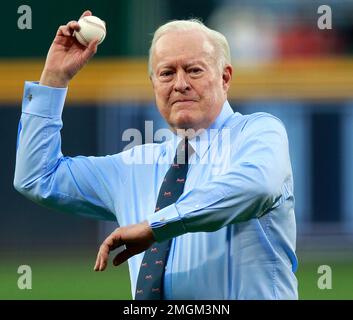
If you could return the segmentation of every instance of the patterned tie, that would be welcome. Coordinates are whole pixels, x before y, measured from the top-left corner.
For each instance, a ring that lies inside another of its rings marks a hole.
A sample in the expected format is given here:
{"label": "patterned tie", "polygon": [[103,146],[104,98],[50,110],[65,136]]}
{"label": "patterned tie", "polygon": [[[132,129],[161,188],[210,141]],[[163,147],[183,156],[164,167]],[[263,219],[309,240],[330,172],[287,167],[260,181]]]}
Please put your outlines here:
{"label": "patterned tie", "polygon": [[[163,295],[163,281],[166,261],[167,261],[171,240],[169,240],[159,243],[154,243],[151,248],[145,251],[144,257],[141,264],[136,287],[135,300],[161,300]],[[176,202],[176,201],[183,192],[188,168],[188,157],[191,150],[187,137],[179,143],[173,163],[167,172],[165,176],[159,192],[155,212]]]}

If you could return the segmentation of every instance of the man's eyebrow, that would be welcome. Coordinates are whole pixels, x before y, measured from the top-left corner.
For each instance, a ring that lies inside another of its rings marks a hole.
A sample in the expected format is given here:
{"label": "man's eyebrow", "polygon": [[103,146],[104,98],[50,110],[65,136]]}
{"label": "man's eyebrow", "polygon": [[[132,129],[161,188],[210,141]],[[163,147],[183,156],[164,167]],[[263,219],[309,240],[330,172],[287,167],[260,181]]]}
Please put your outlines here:
{"label": "man's eyebrow", "polygon": [[173,64],[171,63],[159,63],[161,64],[157,64],[156,69],[167,68],[172,68],[173,66]]}
{"label": "man's eyebrow", "polygon": [[[183,65],[184,68],[189,68],[187,67],[193,66],[198,64],[204,66],[206,66],[206,63],[200,60],[194,60],[189,62],[188,62],[184,64]],[[172,68],[174,67],[174,63],[164,62],[166,63],[162,63],[156,66],[158,68],[156,69],[167,68]]]}
{"label": "man's eyebrow", "polygon": [[200,65],[205,66],[206,64],[206,63],[200,60],[196,60],[189,62],[184,65],[187,69],[188,67],[199,64]]}

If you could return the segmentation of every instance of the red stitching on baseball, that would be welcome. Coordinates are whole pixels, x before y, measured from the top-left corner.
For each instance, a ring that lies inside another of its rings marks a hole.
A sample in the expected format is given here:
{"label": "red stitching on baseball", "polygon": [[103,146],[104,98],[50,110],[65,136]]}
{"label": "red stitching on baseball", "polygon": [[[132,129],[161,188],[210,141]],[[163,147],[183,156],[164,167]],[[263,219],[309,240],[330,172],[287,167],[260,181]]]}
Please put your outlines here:
{"label": "red stitching on baseball", "polygon": [[86,38],[79,32],[76,33],[82,38],[86,45],[87,45],[90,43],[86,40],[88,39],[84,39]]}
{"label": "red stitching on baseball", "polygon": [[100,28],[105,32],[106,32],[106,28],[99,24],[89,20],[87,20],[87,17],[83,17],[85,18],[81,19],[88,23],[96,26]]}

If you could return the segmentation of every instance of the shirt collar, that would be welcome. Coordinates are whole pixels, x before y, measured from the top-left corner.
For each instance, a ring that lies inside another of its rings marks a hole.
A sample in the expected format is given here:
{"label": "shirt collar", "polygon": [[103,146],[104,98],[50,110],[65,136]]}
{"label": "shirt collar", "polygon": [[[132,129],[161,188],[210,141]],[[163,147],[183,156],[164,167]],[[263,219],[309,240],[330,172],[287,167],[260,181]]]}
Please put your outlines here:
{"label": "shirt collar", "polygon": [[[210,127],[205,130],[199,135],[189,140],[189,143],[195,152],[197,156],[201,159],[209,148],[210,145],[213,139],[223,126],[226,122],[234,113],[228,101],[226,100],[222,107],[221,111],[215,120],[210,126]],[[172,146],[175,152],[176,147],[183,138],[173,133],[173,139],[171,140]]]}

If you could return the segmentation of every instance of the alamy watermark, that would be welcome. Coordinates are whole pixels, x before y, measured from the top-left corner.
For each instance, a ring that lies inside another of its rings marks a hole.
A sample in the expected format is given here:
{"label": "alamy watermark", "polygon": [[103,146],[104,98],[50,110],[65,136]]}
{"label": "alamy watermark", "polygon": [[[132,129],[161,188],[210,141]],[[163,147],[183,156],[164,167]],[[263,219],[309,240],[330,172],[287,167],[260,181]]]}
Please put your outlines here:
{"label": "alamy watermark", "polygon": [[332,270],[330,266],[328,265],[320,265],[318,268],[318,274],[321,274],[321,276],[319,276],[317,283],[318,288],[322,290],[328,289],[332,289]]}
{"label": "alamy watermark", "polygon": [[[196,131],[192,129],[179,129],[174,133],[168,129],[159,129],[153,133],[153,121],[145,121],[145,131],[144,136],[141,131],[135,128],[131,128],[124,131],[122,137],[122,141],[129,142],[123,150],[121,154],[123,160],[125,164],[169,164],[173,163],[175,152],[179,152],[178,143],[188,136],[189,142],[192,149],[191,155],[189,158],[189,164],[212,164],[214,172],[220,174],[229,167],[231,159],[231,151],[232,145],[230,128],[214,129],[201,129]],[[160,148],[156,148],[148,144],[154,142],[159,143],[167,141],[163,146],[166,151]],[[182,164],[185,158],[179,156],[177,164]]]}
{"label": "alamy watermark", "polygon": [[32,270],[30,266],[28,265],[20,265],[18,268],[17,273],[20,274],[19,279],[18,277],[17,285],[20,290],[28,290],[32,289]]}
{"label": "alamy watermark", "polygon": [[18,7],[17,13],[21,15],[20,16],[17,21],[17,25],[20,30],[32,29],[32,10],[30,6],[26,5],[22,5]]}
{"label": "alamy watermark", "polygon": [[[28,30],[32,29],[32,10],[30,6],[28,5],[22,5],[18,7],[17,12],[20,16],[17,21],[17,25],[20,30]],[[332,29],[332,10],[330,6],[328,5],[320,5],[317,10],[317,13],[320,14],[320,15],[317,21],[317,25],[320,30],[331,29]]]}
{"label": "alamy watermark", "polygon": [[328,5],[322,5],[318,7],[317,13],[322,15],[318,18],[317,25],[320,30],[331,29],[332,29],[332,11],[330,6]]}

